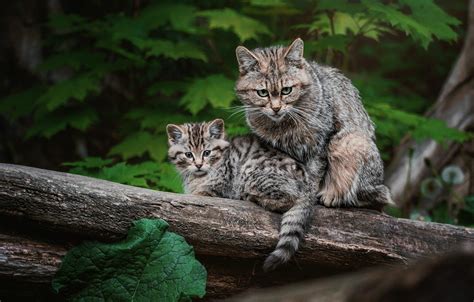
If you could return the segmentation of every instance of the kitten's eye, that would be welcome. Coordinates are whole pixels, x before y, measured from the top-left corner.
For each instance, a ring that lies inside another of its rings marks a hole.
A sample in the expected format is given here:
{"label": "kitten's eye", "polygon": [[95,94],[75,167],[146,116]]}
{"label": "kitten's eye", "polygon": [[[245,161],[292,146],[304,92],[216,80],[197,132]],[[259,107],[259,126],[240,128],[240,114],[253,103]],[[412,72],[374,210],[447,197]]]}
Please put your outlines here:
{"label": "kitten's eye", "polygon": [[291,93],[292,91],[292,87],[283,87],[281,91],[282,96],[283,95],[287,95]]}
{"label": "kitten's eye", "polygon": [[193,158],[193,154],[190,152],[186,152],[185,155],[187,158]]}
{"label": "kitten's eye", "polygon": [[203,155],[204,157],[208,157],[210,155],[211,151],[210,150],[206,150],[203,152]]}
{"label": "kitten's eye", "polygon": [[261,90],[257,90],[257,94],[261,97],[267,97],[269,94],[267,90],[265,89],[259,89]]}

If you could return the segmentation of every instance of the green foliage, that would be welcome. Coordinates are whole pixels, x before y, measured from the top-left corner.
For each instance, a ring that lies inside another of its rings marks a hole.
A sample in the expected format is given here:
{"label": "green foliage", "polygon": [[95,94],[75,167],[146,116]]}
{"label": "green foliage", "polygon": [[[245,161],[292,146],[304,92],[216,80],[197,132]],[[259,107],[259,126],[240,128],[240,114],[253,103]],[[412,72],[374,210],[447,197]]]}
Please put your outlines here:
{"label": "green foliage", "polygon": [[384,159],[389,159],[388,151],[390,151],[391,147],[399,144],[401,139],[408,134],[414,139],[419,141],[427,139],[432,139],[442,144],[448,141],[463,142],[473,137],[471,134],[447,127],[446,122],[436,119],[428,118],[422,115],[415,113],[425,106],[426,100],[410,92],[406,92],[404,97],[397,96],[396,89],[401,90],[400,84],[395,81],[383,78],[377,75],[371,75],[369,76],[360,74],[352,76],[354,83],[359,90],[365,106],[369,114],[376,125],[377,142]]}
{"label": "green foliage", "polygon": [[20,118],[31,114],[34,110],[36,101],[38,97],[42,94],[43,90],[42,86],[37,86],[15,94],[12,94],[2,99],[0,103],[0,112],[10,119],[16,120]]}
{"label": "green foliage", "polygon": [[[377,0],[363,0],[358,3],[349,3],[343,0],[322,0],[319,4],[320,9],[329,13],[323,19],[319,14],[309,28],[311,30],[315,30],[321,28],[323,33],[336,34],[345,34],[349,33],[363,36],[377,40],[381,35],[394,29],[399,30],[410,36],[425,48],[432,42],[434,37],[443,40],[451,41],[456,39],[457,35],[453,28],[460,24],[459,20],[447,14],[434,3],[431,1],[411,1],[407,0],[386,4]],[[331,22],[333,27],[331,31]],[[405,8],[409,9],[408,13]]]}
{"label": "green foliage", "polygon": [[49,87],[46,91],[38,100],[38,106],[44,106],[49,111],[53,111],[59,107],[66,104],[71,99],[79,101],[83,101],[90,94],[99,92],[100,90],[99,86],[100,78],[90,74],[83,74],[67,80],[60,82]]}
{"label": "green foliage", "polygon": [[153,56],[163,56],[175,60],[183,58],[198,59],[207,62],[207,58],[205,54],[199,49],[197,45],[187,42],[179,42],[175,43],[171,41],[163,40],[158,40],[142,39],[137,38],[129,40],[139,49],[145,51],[145,55],[147,58]]}
{"label": "green foliage", "polygon": [[140,157],[146,153],[148,153],[151,158],[157,161],[162,161],[165,157],[167,153],[167,141],[164,136],[157,136],[144,131],[140,131],[132,134],[125,138],[122,142],[115,146],[110,150],[109,155],[119,155],[126,160],[130,158],[136,157]]}
{"label": "green foliage", "polygon": [[441,143],[448,141],[463,142],[473,137],[471,134],[447,127],[446,123],[441,120],[427,118],[419,115],[398,110],[387,104],[378,103],[376,104],[370,104],[366,106],[368,111],[374,122],[378,125],[377,129],[377,133],[380,137],[391,138],[391,143],[396,144],[407,132],[416,140],[432,139]]}
{"label": "green foliage", "polygon": [[463,207],[459,212],[457,217],[458,219],[458,223],[465,226],[474,227],[474,195],[470,195],[465,198]]}
{"label": "green foliage", "polygon": [[96,112],[91,109],[86,107],[86,108],[75,111],[69,110],[64,110],[40,115],[39,117],[35,119],[35,127],[29,128],[25,135],[27,139],[39,135],[49,138],[70,126],[70,127],[84,132],[87,128],[98,120],[98,116]]}
{"label": "green foliage", "polygon": [[230,8],[223,9],[209,10],[199,12],[198,15],[205,17],[208,19],[210,29],[217,29],[230,30],[238,36],[241,42],[251,39],[255,39],[259,37],[259,35],[264,34],[269,35],[271,33],[265,24],[247,16],[241,14]]}
{"label": "green foliage", "polygon": [[113,159],[104,159],[97,157],[87,157],[80,161],[63,163],[63,165],[71,167],[69,172],[71,173],[83,175],[107,180],[124,184],[142,187],[175,192],[183,192],[179,176],[172,165],[168,163],[159,163],[151,161],[146,161],[136,164],[129,164],[125,162],[120,162],[113,164]]}
{"label": "green foliage", "polygon": [[112,5],[100,1],[84,2],[80,7],[63,1],[67,14],[50,15],[42,30],[45,40],[42,52],[45,56],[32,80],[15,82],[9,94],[0,100],[0,113],[11,123],[16,123],[23,138],[50,139],[62,132],[70,144],[78,138],[86,141],[87,153],[98,157],[75,158],[76,162],[66,163],[71,172],[142,187],[178,192],[182,191],[178,175],[166,159],[167,141],[166,124],[208,120],[220,117],[225,119],[227,134],[237,135],[249,132],[234,92],[234,84],[238,74],[234,51],[236,46],[243,43],[249,47],[287,43],[298,35],[305,39],[305,56],[325,64],[334,65],[350,76],[360,91],[366,106],[376,125],[379,146],[385,160],[389,161],[394,147],[406,133],[417,139],[426,139],[463,141],[473,136],[449,128],[441,121],[425,118],[422,114],[436,97],[430,77],[421,82],[420,75],[444,79],[457,53],[447,53],[439,41],[455,41],[459,22],[433,1],[321,0],[317,1],[251,0],[228,3],[197,1],[139,1],[134,5],[118,2]]}
{"label": "green foliage", "polygon": [[205,268],[194,258],[193,248],[187,244],[183,237],[167,231],[168,224],[162,220],[142,219],[134,222],[129,231],[126,240],[116,243],[85,242],[69,251],[64,258],[60,268],[53,280],[53,288],[56,292],[63,293],[71,301],[191,301],[191,298],[202,298],[205,294],[205,290],[207,275]]}

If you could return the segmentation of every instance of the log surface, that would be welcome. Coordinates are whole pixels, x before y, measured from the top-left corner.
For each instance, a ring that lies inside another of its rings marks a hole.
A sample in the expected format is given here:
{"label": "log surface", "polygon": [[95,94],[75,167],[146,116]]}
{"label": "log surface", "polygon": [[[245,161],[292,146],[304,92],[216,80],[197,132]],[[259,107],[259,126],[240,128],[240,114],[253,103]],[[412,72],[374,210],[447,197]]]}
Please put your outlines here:
{"label": "log surface", "polygon": [[330,278],[281,287],[250,292],[233,298],[228,302],[285,302],[295,301],[318,302],[389,302],[406,301],[431,302],[472,301],[474,297],[474,250],[472,245],[427,261],[421,261],[402,269],[384,268],[372,269]]}
{"label": "log surface", "polygon": [[[325,274],[329,271],[346,270],[382,264],[391,266],[405,264],[414,259],[429,257],[446,252],[464,241],[474,241],[474,229],[395,218],[373,211],[352,209],[330,209],[318,206],[314,214],[313,224],[308,233],[304,244],[292,263],[285,268],[271,274],[263,274],[260,267],[263,259],[273,250],[278,238],[279,215],[269,212],[250,202],[162,192],[128,186],[82,176],[15,165],[0,164],[0,228],[6,221],[17,220],[10,225],[24,225],[24,231],[30,234],[40,231],[56,238],[96,239],[109,241],[124,237],[133,220],[141,218],[162,218],[170,224],[170,230],[184,236],[189,243],[193,245],[198,257],[209,271],[209,283],[208,292],[215,297],[221,297],[251,287],[268,286]],[[13,237],[0,237],[0,277],[18,278],[28,276],[34,281],[46,277],[49,281],[58,264],[44,268],[35,266],[39,260],[32,254],[29,262],[24,260],[16,269],[18,275],[2,266],[12,261],[2,261],[5,257],[6,244],[1,240],[14,241]],[[63,248],[56,248],[47,252],[56,253],[55,259],[59,259]],[[32,243],[31,250],[38,250]],[[17,246],[22,246],[21,239]]]}

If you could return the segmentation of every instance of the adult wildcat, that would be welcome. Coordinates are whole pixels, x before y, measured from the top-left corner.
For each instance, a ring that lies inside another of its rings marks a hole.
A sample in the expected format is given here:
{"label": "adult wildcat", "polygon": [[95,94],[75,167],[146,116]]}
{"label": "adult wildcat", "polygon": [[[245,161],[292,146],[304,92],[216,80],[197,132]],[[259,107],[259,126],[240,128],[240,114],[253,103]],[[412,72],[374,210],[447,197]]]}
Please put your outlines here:
{"label": "adult wildcat", "polygon": [[256,49],[251,51],[242,46],[236,47],[236,54],[239,65],[240,76],[236,84],[236,93],[246,108],[247,121],[253,132],[264,141],[303,163],[317,186],[320,202],[329,207],[349,206],[381,208],[388,203],[392,203],[389,190],[383,183],[383,164],[375,142],[374,126],[361,102],[358,91],[349,80],[336,69],[305,60],[303,56],[304,42],[298,38],[288,47],[280,46]]}
{"label": "adult wildcat", "polygon": [[177,168],[182,177],[186,193],[208,196],[222,197],[252,201],[264,207],[273,211],[284,213],[279,234],[279,242],[274,252],[265,260],[264,269],[269,270],[273,269],[280,264],[288,261],[298,248],[310,219],[316,193],[311,191],[314,185],[308,182],[307,175],[301,164],[287,155],[261,142],[259,138],[253,135],[235,137],[230,140],[225,139],[224,122],[220,119],[207,123],[191,123],[180,125],[168,125],[167,130],[169,141],[169,159]]}

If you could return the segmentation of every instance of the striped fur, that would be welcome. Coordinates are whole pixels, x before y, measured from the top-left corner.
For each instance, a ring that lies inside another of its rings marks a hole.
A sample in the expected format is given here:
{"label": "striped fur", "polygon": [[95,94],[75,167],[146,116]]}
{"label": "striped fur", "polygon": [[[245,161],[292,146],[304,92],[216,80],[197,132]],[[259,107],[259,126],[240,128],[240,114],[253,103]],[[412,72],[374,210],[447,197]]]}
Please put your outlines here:
{"label": "striped fur", "polygon": [[[247,121],[253,133],[269,145],[285,153],[302,163],[306,172],[314,185],[309,192],[317,192],[318,202],[330,207],[355,206],[381,209],[384,205],[392,203],[389,190],[383,183],[383,164],[375,142],[374,126],[362,104],[357,90],[347,78],[336,69],[306,61],[303,56],[304,43],[301,39],[297,39],[288,47],[279,46],[260,48],[251,51],[242,46],[237,47],[236,52],[240,74],[235,90],[245,109]],[[280,233],[280,239],[275,250],[265,262],[265,267],[272,268],[278,264],[287,261],[289,256],[293,254],[301,238],[301,227],[305,226],[311,214],[312,206],[306,199],[283,215]]]}
{"label": "striped fur", "polygon": [[[278,46],[256,49],[252,51],[240,46],[236,50],[240,73],[236,86],[236,93],[246,109],[247,122],[255,134],[270,145],[284,152],[305,164],[307,170],[319,186],[319,194],[321,203],[328,207],[355,206],[374,207],[379,208],[385,204],[392,203],[388,189],[383,184],[383,164],[375,142],[374,126],[362,104],[358,91],[349,80],[336,69],[305,60],[303,56],[304,42],[297,38],[289,47]],[[256,92],[261,89],[269,91],[268,97],[262,97]],[[292,87],[291,94],[282,94],[285,88]],[[272,110],[275,106],[282,107],[278,112]]]}
{"label": "striped fur", "polygon": [[[266,260],[264,264],[264,270],[270,270],[289,260],[298,249],[310,220],[313,203],[311,196],[316,196],[316,192],[310,192],[314,186],[309,184],[306,171],[298,161],[264,143],[257,137],[253,135],[235,137],[228,141],[224,139],[222,119],[208,123],[199,123],[179,125],[168,125],[169,145],[169,157],[171,162],[175,164],[182,177],[187,193],[252,201],[269,210],[285,214],[282,219],[279,242],[276,249]],[[202,154],[205,150],[217,150],[212,152],[206,157],[202,157],[201,170],[196,169],[197,155],[193,159],[185,157],[186,151],[195,154]],[[221,132],[217,132],[212,136],[211,131],[216,124],[221,125]],[[205,173],[201,172],[205,166]]]}

